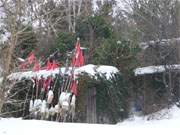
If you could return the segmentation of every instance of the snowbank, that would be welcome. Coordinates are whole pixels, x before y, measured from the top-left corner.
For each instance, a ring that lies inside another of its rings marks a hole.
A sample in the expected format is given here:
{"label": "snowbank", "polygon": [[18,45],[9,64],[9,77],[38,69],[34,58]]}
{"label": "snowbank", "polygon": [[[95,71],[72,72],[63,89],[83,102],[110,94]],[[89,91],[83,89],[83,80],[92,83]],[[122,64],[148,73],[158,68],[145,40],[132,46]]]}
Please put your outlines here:
{"label": "snowbank", "polygon": [[130,119],[118,124],[114,125],[92,124],[69,123],[61,123],[45,121],[37,120],[24,120],[12,118],[4,118],[0,119],[0,135],[36,135],[40,134],[45,135],[53,135],[51,134],[60,135],[58,134],[72,135],[76,134],[81,135],[91,135],[96,134],[109,135],[113,134],[114,135],[146,135],[159,134],[168,135],[172,134],[175,135],[179,135],[180,119],[180,110],[178,107],[174,106],[170,109],[165,109],[157,113],[153,114],[157,117],[159,117],[159,115],[165,115],[159,120],[155,119],[155,118],[151,120],[146,119],[150,116],[142,117],[134,117],[134,119]]}
{"label": "snowbank", "polygon": [[[90,76],[94,76],[98,73],[101,74],[105,74],[108,80],[111,76],[111,75],[119,72],[117,68],[112,66],[108,66],[104,65],[98,66],[90,64],[88,65],[86,65],[79,68],[75,68],[74,70],[74,74],[77,75],[82,73],[86,73],[90,75]],[[46,71],[48,70],[41,70],[37,72],[30,71],[24,72],[19,72],[13,73],[10,75],[8,77],[9,80],[19,80],[23,78],[27,78],[36,77],[40,78],[42,75],[45,79],[46,78],[51,75],[55,76],[56,74],[60,74],[60,73],[64,74],[65,72],[65,67],[61,67],[63,68],[55,68],[57,69]],[[68,71],[67,70],[66,74],[70,74],[72,70],[71,66]]]}
{"label": "snowbank", "polygon": [[148,74],[161,73],[165,71],[167,69],[175,70],[179,70],[180,69],[180,65],[179,64],[175,64],[173,65],[165,65],[167,66],[163,65],[155,66],[151,66],[139,68],[137,68],[134,70],[135,76]]}

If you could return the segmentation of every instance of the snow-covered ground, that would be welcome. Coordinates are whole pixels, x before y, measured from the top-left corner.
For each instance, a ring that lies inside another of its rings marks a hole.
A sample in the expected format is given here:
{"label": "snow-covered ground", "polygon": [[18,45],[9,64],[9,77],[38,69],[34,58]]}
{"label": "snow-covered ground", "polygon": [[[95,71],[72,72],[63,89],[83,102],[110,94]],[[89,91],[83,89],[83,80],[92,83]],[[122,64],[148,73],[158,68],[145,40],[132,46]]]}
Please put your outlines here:
{"label": "snow-covered ground", "polygon": [[61,123],[45,121],[35,120],[21,120],[19,117],[18,119],[12,118],[1,118],[0,121],[0,135],[77,135],[75,134],[82,135],[90,135],[94,134],[105,135],[154,135],[179,135],[180,133],[180,110],[178,107],[174,106],[170,109],[166,109],[152,115],[154,119],[148,120],[146,119],[151,117],[150,116],[142,117],[135,117],[115,125],[92,124],[68,123]]}

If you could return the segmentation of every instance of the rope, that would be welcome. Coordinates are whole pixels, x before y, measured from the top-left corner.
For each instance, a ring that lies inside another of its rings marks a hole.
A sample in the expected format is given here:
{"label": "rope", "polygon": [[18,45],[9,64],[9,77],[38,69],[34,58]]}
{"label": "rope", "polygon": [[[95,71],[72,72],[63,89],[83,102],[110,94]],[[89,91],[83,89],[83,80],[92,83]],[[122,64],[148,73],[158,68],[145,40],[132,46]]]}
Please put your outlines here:
{"label": "rope", "polygon": [[35,83],[36,81],[36,100],[38,97],[38,91],[39,83],[38,78],[36,73],[36,78]]}
{"label": "rope", "polygon": [[34,90],[34,86],[33,88],[31,98],[31,100],[33,100]]}

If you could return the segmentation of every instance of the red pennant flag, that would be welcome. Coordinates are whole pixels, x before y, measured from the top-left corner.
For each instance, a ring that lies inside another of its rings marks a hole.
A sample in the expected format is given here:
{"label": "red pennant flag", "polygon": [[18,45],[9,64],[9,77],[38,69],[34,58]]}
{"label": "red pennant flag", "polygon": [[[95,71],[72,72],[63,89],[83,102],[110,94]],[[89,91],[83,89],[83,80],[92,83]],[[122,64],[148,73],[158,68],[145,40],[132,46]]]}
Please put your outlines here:
{"label": "red pennant flag", "polygon": [[46,92],[49,90],[50,85],[52,81],[52,77],[49,76],[48,78],[44,80],[44,82],[43,87]]}
{"label": "red pennant flag", "polygon": [[82,51],[80,47],[80,43],[81,42],[77,41],[75,49],[75,54],[73,58],[72,57],[72,61],[71,66],[79,67],[84,65],[84,57]]}
{"label": "red pennant flag", "polygon": [[75,94],[77,97],[77,82],[78,81],[74,80],[73,81],[71,84],[71,92]]}
{"label": "red pennant flag", "polygon": [[19,67],[21,69],[26,69],[28,65],[28,62],[24,62],[20,64]]}
{"label": "red pennant flag", "polygon": [[52,64],[49,60],[47,61],[46,70],[51,70],[52,66]]}
{"label": "red pennant flag", "polygon": [[84,61],[84,57],[81,49],[80,51],[79,60],[80,66],[83,66],[85,64]]}
{"label": "red pennant flag", "polygon": [[56,61],[54,60],[51,66],[51,69],[54,70],[54,69],[59,67],[58,63],[54,62]]}
{"label": "red pennant flag", "polygon": [[33,71],[39,71],[41,69],[40,65],[38,61],[36,61],[33,68]]}
{"label": "red pennant flag", "polygon": [[31,63],[35,62],[36,58],[33,52],[31,52],[28,57],[27,59],[29,64],[33,64]]}

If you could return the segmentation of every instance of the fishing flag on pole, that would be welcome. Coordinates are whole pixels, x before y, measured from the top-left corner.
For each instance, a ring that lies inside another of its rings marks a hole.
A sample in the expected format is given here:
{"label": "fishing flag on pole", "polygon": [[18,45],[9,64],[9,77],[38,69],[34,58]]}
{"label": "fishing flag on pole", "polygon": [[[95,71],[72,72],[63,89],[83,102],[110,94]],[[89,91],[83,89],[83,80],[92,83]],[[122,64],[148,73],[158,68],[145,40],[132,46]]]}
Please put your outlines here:
{"label": "fishing flag on pole", "polygon": [[28,64],[27,62],[24,62],[20,64],[19,67],[19,68],[23,70],[27,68]]}
{"label": "fishing flag on pole", "polygon": [[33,52],[32,51],[24,61],[22,61],[22,62],[19,66],[20,69],[24,69],[28,68],[28,66],[36,62],[36,58]]}
{"label": "fishing flag on pole", "polygon": [[31,52],[28,57],[27,60],[29,64],[31,64],[35,62],[36,60],[36,58],[33,52]]}
{"label": "fishing flag on pole", "polygon": [[80,44],[79,39],[76,43],[75,49],[75,53],[72,59],[72,61],[71,66],[75,67],[79,67],[84,65],[84,57],[82,51],[80,47]]}
{"label": "fishing flag on pole", "polygon": [[[79,39],[78,39],[75,46],[75,50],[74,55],[72,59],[71,65],[73,68],[76,67],[80,67],[84,65],[85,63],[84,62],[84,58],[83,53],[80,47],[80,43]],[[76,80],[74,80],[74,75],[73,74],[75,73],[72,72],[72,79],[73,79],[70,86],[71,92],[75,94],[76,96],[77,94],[77,89],[78,81]]]}
{"label": "fishing flag on pole", "polygon": [[53,60],[53,62],[51,66],[52,71],[53,70],[59,67],[59,64],[55,62],[57,61]]}
{"label": "fishing flag on pole", "polygon": [[51,61],[49,59],[47,62],[46,70],[54,70],[54,69],[59,67],[59,64],[55,62],[57,61],[53,60],[53,62],[49,62]]}
{"label": "fishing flag on pole", "polygon": [[41,67],[39,63],[39,61],[36,60],[35,65],[34,63],[33,71],[38,71],[42,68]]}
{"label": "fishing flag on pole", "polygon": [[48,60],[46,66],[46,70],[51,70],[52,62],[51,64],[50,60]]}

